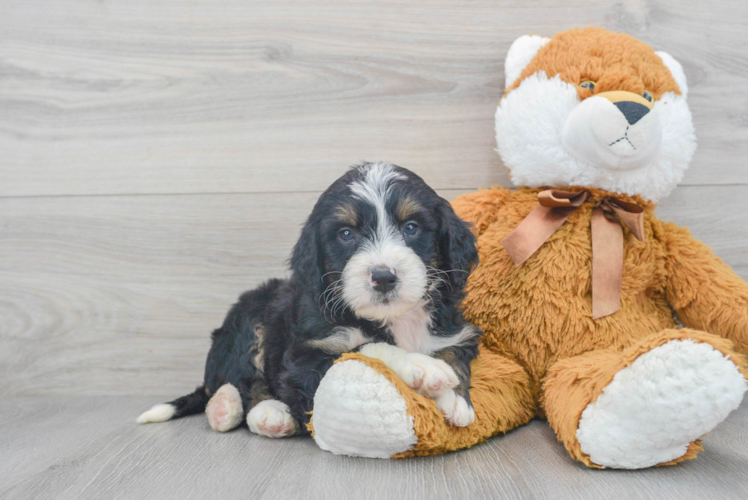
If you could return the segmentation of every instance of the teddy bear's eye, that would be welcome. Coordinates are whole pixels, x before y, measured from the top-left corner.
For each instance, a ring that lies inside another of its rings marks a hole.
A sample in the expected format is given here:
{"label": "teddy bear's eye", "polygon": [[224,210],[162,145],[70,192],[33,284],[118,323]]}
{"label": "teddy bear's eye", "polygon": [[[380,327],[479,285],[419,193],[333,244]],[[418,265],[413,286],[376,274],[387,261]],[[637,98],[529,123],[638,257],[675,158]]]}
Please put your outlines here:
{"label": "teddy bear's eye", "polygon": [[581,83],[580,82],[580,87],[584,89],[587,89],[591,92],[593,92],[596,84],[592,81],[588,80]]}
{"label": "teddy bear's eye", "polygon": [[650,92],[645,90],[642,94],[643,97],[650,102],[654,101],[653,100],[653,97],[651,93]]}

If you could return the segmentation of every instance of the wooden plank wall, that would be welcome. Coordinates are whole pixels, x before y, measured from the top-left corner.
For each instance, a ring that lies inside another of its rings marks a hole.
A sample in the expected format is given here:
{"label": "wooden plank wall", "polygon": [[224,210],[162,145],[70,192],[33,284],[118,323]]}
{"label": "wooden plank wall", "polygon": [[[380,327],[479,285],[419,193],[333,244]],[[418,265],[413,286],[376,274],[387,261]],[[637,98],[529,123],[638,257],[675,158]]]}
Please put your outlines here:
{"label": "wooden plank wall", "polygon": [[167,1],[4,0],[0,17],[0,395],[179,395],[199,383],[209,335],[237,294],[266,278],[285,274],[284,260],[318,194],[350,165],[363,159],[391,161],[417,171],[447,198],[491,184],[509,185],[505,170],[494,150],[493,115],[502,90],[504,56],[513,39],[525,33],[550,34],[576,26],[596,25],[631,33],[683,62],[700,147],[682,184],[658,209],[662,217],[688,226],[748,279],[748,227],[743,220],[748,204],[748,49],[748,3],[742,0],[711,3],[694,0],[580,1],[435,0],[427,2],[194,0],[189,2]]}

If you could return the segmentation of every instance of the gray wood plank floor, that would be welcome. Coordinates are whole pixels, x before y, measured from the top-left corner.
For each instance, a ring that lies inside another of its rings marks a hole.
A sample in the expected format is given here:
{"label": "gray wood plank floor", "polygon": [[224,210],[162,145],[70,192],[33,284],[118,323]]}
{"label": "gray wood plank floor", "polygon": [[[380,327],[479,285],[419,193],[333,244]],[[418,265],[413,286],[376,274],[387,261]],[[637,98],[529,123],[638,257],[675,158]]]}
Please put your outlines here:
{"label": "gray wood plank floor", "polygon": [[363,459],[337,456],[321,451],[310,438],[297,437],[276,441],[253,435],[244,427],[224,435],[211,431],[203,415],[160,424],[137,426],[131,421],[135,412],[160,400],[146,397],[0,398],[0,495],[3,499],[226,498],[276,499],[387,498],[446,498],[505,499],[560,498],[684,499],[695,498],[744,499],[748,480],[748,408],[746,403],[704,440],[705,450],[698,459],[674,467],[632,471],[593,471],[570,459],[545,422],[538,420],[469,450],[440,456],[398,460]]}
{"label": "gray wood plank floor", "polygon": [[3,0],[0,6],[0,498],[334,498],[338,497],[405,498],[745,498],[748,490],[748,407],[744,406],[706,439],[702,457],[677,467],[635,472],[587,470],[570,460],[545,423],[538,421],[473,449],[444,456],[393,462],[344,458],[321,452],[309,438],[271,442],[241,430],[224,436],[209,432],[204,417],[139,428],[131,421],[145,407],[191,390],[199,382],[210,333],[240,292],[268,278],[286,274],[284,262],[315,199],[349,165],[363,159],[391,161],[415,170],[449,199],[489,184],[510,185],[503,165],[494,150],[493,115],[502,90],[504,56],[514,38],[529,33],[547,35],[576,26],[596,25],[629,32],[682,61],[700,146],[682,185],[657,208],[661,217],[688,226],[742,276],[748,279],[748,168],[748,48],[748,1],[728,0],[719,4],[690,0],[540,0],[525,2],[502,0],[365,1],[151,0]]}

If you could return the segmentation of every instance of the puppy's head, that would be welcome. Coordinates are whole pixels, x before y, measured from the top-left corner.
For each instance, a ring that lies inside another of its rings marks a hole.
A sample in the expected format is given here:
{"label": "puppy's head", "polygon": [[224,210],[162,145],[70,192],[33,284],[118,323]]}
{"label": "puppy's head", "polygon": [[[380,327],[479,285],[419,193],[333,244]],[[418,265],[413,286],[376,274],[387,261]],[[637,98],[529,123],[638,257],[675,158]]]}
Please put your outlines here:
{"label": "puppy's head", "polygon": [[353,168],[323,193],[314,208],[293,251],[291,266],[296,279],[312,290],[327,314],[333,315],[347,308],[360,318],[384,322],[436,300],[444,300],[447,295],[460,296],[470,271],[478,259],[474,236],[455,214],[447,201],[437,195],[420,177],[405,169],[386,163],[366,163]]}

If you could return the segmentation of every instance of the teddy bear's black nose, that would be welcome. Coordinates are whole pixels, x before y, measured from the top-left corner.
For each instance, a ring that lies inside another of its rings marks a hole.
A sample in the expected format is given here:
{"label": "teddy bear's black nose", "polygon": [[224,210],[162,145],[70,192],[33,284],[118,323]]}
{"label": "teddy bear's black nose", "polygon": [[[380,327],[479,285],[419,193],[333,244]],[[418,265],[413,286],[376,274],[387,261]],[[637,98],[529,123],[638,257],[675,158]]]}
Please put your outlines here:
{"label": "teddy bear's black nose", "polygon": [[650,109],[643,105],[632,101],[621,101],[614,103],[615,105],[622,113],[630,125],[634,125],[650,111]]}

